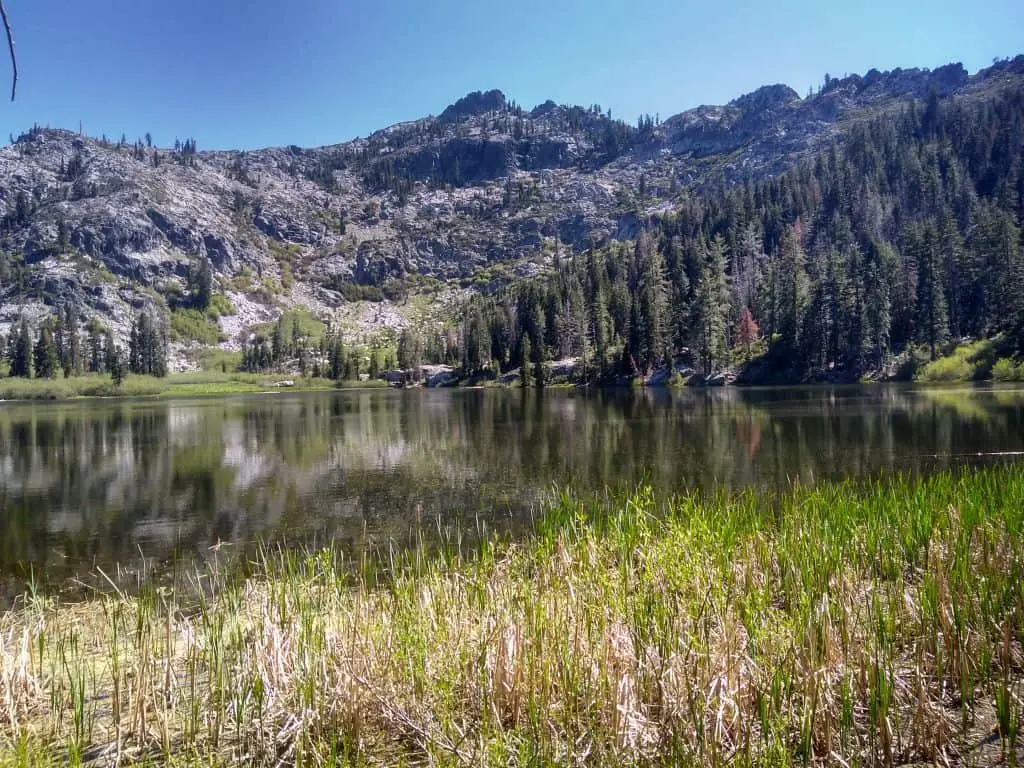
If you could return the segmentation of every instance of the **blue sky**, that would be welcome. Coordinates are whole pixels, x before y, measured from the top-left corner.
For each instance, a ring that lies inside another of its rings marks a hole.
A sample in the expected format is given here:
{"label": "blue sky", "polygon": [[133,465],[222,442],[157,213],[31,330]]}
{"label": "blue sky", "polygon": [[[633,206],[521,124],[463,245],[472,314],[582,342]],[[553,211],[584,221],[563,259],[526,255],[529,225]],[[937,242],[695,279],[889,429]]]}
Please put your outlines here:
{"label": "blue sky", "polygon": [[[5,0],[14,30],[22,75],[15,104],[0,102],[6,132],[16,135],[34,123],[77,129],[80,121],[89,135],[136,138],[149,131],[161,146],[192,135],[202,149],[296,144],[310,146],[343,141],[399,121],[435,114],[469,90],[498,88],[527,108],[550,98],[560,102],[600,105],[633,122],[642,111],[664,117],[703,103],[723,103],[762,84],[783,82],[803,93],[830,75],[961,61],[971,72],[1024,50],[1024,3],[1019,0],[950,0],[762,1],[702,0],[519,0],[512,2],[433,0],[175,0]],[[5,51],[0,59],[0,94],[6,90],[9,67]]]}

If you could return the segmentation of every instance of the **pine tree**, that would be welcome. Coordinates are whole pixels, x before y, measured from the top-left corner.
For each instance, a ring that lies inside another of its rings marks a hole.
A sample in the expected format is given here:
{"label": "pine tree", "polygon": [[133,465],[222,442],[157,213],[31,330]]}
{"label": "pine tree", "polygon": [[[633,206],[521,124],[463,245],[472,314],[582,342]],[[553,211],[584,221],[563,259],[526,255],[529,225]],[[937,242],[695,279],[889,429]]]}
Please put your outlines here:
{"label": "pine tree", "polygon": [[167,346],[165,332],[161,324],[154,320],[148,311],[143,311],[136,322],[132,325],[129,342],[129,369],[132,373],[160,377],[167,376]]}
{"label": "pine tree", "polygon": [[520,352],[519,359],[520,381],[520,387],[527,388],[531,386],[531,374],[530,370],[531,350],[529,335],[524,333],[520,340],[519,346]]}
{"label": "pine tree", "polygon": [[212,300],[213,284],[211,265],[207,257],[202,257],[194,268],[194,274],[189,277],[192,284],[193,303],[195,307],[203,311],[208,309]]}
{"label": "pine tree", "polygon": [[647,233],[641,233],[636,244],[635,259],[638,265],[639,278],[636,317],[635,348],[640,369],[646,373],[667,361],[667,295],[664,260]]}
{"label": "pine tree", "polygon": [[144,372],[141,342],[137,320],[133,320],[130,330],[129,337],[129,359],[128,366],[131,373],[140,374]]}
{"label": "pine tree", "polygon": [[49,322],[44,322],[40,329],[33,353],[35,377],[42,379],[51,379],[56,377],[59,361],[58,353]]}
{"label": "pine tree", "polygon": [[489,360],[488,337],[484,330],[485,326],[481,312],[478,306],[474,305],[468,313],[463,324],[464,328],[463,333],[464,340],[463,361],[463,367],[466,373],[472,374],[482,370]]}
{"label": "pine tree", "polygon": [[543,388],[546,383],[546,378],[544,365],[543,346],[537,345],[532,349],[534,362],[533,383],[537,388]]}
{"label": "pine tree", "polygon": [[58,367],[66,370],[65,362],[69,362],[67,367],[71,367],[68,358],[68,334],[65,329],[65,315],[59,308],[55,317],[50,322],[52,322],[52,337],[56,352],[56,356]]}
{"label": "pine tree", "polygon": [[342,341],[340,336],[332,340],[330,351],[329,372],[330,378],[334,380],[340,380],[346,375],[346,358]]}
{"label": "pine tree", "polygon": [[272,340],[272,352],[274,365],[280,366],[289,353],[285,323],[285,318],[283,314],[278,318]]}
{"label": "pine tree", "polygon": [[794,227],[787,229],[783,238],[779,260],[778,329],[783,347],[793,357],[800,346],[803,319],[808,299],[808,278],[806,270],[806,258],[801,243],[802,229],[798,222]]}
{"label": "pine tree", "polygon": [[876,367],[881,367],[890,351],[891,329],[891,288],[896,259],[891,247],[884,243],[872,241],[865,256],[864,336],[867,341],[865,353],[870,353],[866,359]]}
{"label": "pine tree", "polygon": [[124,369],[124,358],[116,346],[112,331],[108,329],[104,334],[103,349],[103,372],[109,372],[113,374],[116,366],[120,371],[123,379]]}
{"label": "pine tree", "polygon": [[419,334],[410,328],[405,328],[402,333],[399,340],[397,352],[397,364],[412,381],[419,381],[423,362],[423,342]]}
{"label": "pine tree", "polygon": [[606,299],[602,289],[599,284],[593,300],[593,308],[590,314],[590,333],[594,351],[594,364],[599,376],[603,376],[607,368],[611,339],[611,318],[609,313]]}
{"label": "pine tree", "polygon": [[728,317],[730,296],[726,273],[726,246],[721,236],[716,236],[712,242],[704,248],[705,253],[695,295],[696,345],[705,377],[710,376],[726,359],[727,344],[726,323]]}
{"label": "pine tree", "polygon": [[107,339],[108,343],[106,351],[106,365],[111,375],[112,381],[116,387],[120,388],[125,376],[125,368],[123,358],[120,352],[114,344],[112,336],[108,335]]}
{"label": "pine tree", "polygon": [[89,327],[89,337],[88,342],[89,356],[88,371],[95,373],[101,373],[105,371],[103,353],[102,338],[98,323],[92,322]]}
{"label": "pine tree", "polygon": [[920,335],[919,340],[928,345],[931,359],[935,360],[937,353],[936,347],[948,337],[948,325],[946,299],[942,277],[943,272],[936,231],[931,223],[914,227],[909,234],[909,247],[913,253],[917,268],[917,319],[916,326]]}
{"label": "pine tree", "polygon": [[10,376],[15,377],[30,378],[32,374],[32,347],[31,334],[27,320],[22,318],[17,334],[12,333],[11,345],[12,349],[10,356]]}
{"label": "pine tree", "polygon": [[79,375],[82,370],[82,361],[81,340],[79,334],[79,320],[77,311],[73,305],[69,304],[64,307],[63,318],[63,353],[61,357],[61,364],[66,378]]}

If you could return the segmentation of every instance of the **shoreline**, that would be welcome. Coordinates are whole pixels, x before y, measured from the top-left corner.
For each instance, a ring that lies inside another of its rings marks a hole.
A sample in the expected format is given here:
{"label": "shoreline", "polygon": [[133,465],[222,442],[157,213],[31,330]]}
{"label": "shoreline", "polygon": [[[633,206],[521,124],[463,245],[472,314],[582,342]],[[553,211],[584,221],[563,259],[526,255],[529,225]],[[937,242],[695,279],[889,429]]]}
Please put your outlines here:
{"label": "shoreline", "polygon": [[694,493],[660,505],[650,489],[586,500],[566,490],[548,501],[525,540],[492,536],[467,548],[455,534],[431,552],[382,550],[355,558],[334,547],[307,551],[267,550],[241,567],[213,564],[179,576],[173,587],[144,585],[135,596],[107,588],[84,601],[68,603],[27,590],[17,608],[0,614],[0,752],[16,756],[12,765],[300,763],[506,765],[509,761],[734,765],[933,762],[989,764],[1021,752],[1019,726],[1024,710],[1024,601],[1018,588],[1024,568],[1024,467],[1014,465],[913,479],[833,483],[774,492]]}
{"label": "shoreline", "polygon": [[0,378],[0,403],[16,404],[97,400],[138,399],[162,399],[180,397],[318,391],[330,391],[348,389],[380,389],[389,386],[385,381],[335,381],[328,379],[292,378],[293,385],[274,385],[289,378],[284,375],[276,376],[236,374],[185,373],[159,378],[147,376],[128,376],[121,387],[116,387],[108,377],[88,376],[49,380]]}

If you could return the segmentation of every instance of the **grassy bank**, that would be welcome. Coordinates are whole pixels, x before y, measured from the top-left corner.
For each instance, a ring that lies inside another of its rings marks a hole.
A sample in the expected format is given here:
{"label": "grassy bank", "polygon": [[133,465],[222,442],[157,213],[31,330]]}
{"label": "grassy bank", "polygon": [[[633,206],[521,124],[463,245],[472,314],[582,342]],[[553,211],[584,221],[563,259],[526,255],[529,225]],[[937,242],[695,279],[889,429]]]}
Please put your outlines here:
{"label": "grassy bank", "polygon": [[181,575],[176,588],[144,588],[136,597],[111,592],[74,605],[32,594],[0,619],[0,763],[13,765],[166,763],[521,765],[569,764],[798,765],[993,764],[1021,753],[1015,744],[1022,711],[1024,615],[1024,467],[867,486],[837,485],[760,497],[753,493],[682,498],[664,508],[648,492],[587,504],[567,493],[551,503],[530,538],[519,544],[491,540],[469,549],[455,536],[433,553],[385,552],[348,562],[339,551],[270,552],[244,570],[223,568]]}
{"label": "grassy bank", "polygon": [[[63,379],[36,379],[0,378],[0,400],[61,400],[85,397],[154,397],[229,394],[278,390],[284,391],[366,387],[387,387],[385,381],[335,382],[330,379],[274,375],[208,372],[173,374],[163,378],[130,375],[117,387],[108,376],[88,375]],[[294,382],[292,387],[276,387],[275,383],[286,379]]]}

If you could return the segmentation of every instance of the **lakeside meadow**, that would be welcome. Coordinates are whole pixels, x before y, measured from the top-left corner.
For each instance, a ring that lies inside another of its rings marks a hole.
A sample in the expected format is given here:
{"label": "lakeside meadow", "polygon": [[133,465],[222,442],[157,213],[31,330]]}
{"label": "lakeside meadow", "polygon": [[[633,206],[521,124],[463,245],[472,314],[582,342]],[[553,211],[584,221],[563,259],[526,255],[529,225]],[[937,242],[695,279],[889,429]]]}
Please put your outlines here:
{"label": "lakeside meadow", "polygon": [[0,617],[0,764],[7,766],[80,765],[549,765],[1012,765],[1021,762],[1019,730],[1024,692],[1024,537],[1024,467],[1007,465],[961,471],[760,491],[709,491],[658,502],[651,488],[587,498],[560,491],[539,507],[526,537],[441,532],[419,548],[381,548],[352,557],[339,549],[268,548],[244,563],[217,556],[207,565],[180,569],[165,583],[141,583],[128,592],[109,586],[69,602],[31,589]]}

